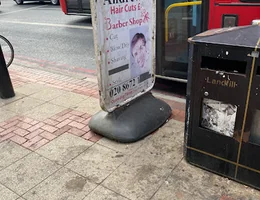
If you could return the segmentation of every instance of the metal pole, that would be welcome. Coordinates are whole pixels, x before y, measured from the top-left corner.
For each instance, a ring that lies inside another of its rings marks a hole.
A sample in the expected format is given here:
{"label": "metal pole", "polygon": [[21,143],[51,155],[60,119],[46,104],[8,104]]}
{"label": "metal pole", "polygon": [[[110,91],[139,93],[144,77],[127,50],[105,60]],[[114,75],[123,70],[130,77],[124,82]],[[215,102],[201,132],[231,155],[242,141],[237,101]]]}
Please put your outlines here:
{"label": "metal pole", "polygon": [[9,74],[4,57],[1,46],[0,44],[0,98],[4,99],[14,97],[15,95],[11,81]]}

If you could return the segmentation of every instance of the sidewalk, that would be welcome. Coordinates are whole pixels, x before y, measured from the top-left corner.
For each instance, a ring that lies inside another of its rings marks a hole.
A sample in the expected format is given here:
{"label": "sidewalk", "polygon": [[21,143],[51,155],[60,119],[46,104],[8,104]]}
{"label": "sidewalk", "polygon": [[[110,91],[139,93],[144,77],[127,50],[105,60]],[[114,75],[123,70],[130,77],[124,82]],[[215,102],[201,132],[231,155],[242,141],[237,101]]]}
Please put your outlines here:
{"label": "sidewalk", "polygon": [[88,123],[92,115],[99,111],[98,90],[96,79],[92,76],[78,78],[26,67],[32,64],[24,62],[20,65],[12,65],[9,70],[16,94],[15,98],[0,101],[0,200],[63,200],[67,199],[74,200],[101,200],[105,199],[118,200],[137,199],[144,200],[148,199],[157,200],[181,200],[198,199],[213,200],[260,199],[260,192],[253,189],[187,164],[183,156],[183,141],[185,105],[180,101],[175,101],[165,95],[156,94],[172,106],[173,112],[171,119],[157,131],[139,142],[131,144],[120,144],[97,135],[89,130]]}

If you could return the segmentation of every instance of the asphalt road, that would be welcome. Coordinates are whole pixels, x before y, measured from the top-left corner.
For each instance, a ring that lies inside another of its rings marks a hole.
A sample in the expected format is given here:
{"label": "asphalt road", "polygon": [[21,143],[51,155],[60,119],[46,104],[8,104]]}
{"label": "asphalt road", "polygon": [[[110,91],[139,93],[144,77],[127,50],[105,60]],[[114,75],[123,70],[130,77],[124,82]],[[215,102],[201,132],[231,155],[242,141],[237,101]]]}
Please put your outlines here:
{"label": "asphalt road", "polygon": [[13,0],[2,0],[2,5],[0,5],[0,34],[8,38],[13,45],[15,50],[15,58],[24,58],[28,60],[38,60],[51,62],[60,64],[72,69],[77,68],[85,68],[93,70],[95,69],[95,63],[93,37],[91,19],[90,17],[80,16],[66,16],[61,10],[60,6],[54,6],[49,3],[29,2],[25,2],[24,5],[17,5]]}

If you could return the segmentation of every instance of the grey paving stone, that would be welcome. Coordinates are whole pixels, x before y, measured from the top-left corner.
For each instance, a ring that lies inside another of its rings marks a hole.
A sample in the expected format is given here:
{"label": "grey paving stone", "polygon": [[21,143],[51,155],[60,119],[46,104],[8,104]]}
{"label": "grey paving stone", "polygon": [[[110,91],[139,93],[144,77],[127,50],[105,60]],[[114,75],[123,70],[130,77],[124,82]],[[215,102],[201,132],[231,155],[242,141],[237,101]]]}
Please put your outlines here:
{"label": "grey paving stone", "polygon": [[16,114],[17,116],[17,114],[11,111],[4,109],[5,106],[4,105],[1,109],[0,107],[0,122],[3,122],[15,116]]}
{"label": "grey paving stone", "polygon": [[91,180],[95,182],[95,183],[99,183],[101,182],[120,165],[126,158],[125,154],[120,153],[97,144],[95,144],[73,160],[65,166],[67,167],[74,171]]}
{"label": "grey paving stone", "polygon": [[52,103],[56,105],[58,105],[69,108],[74,106],[78,103],[79,103],[87,98],[86,96],[70,92],[65,92],[65,93],[54,99],[49,102]]}
{"label": "grey paving stone", "polygon": [[44,89],[39,92],[35,93],[31,95],[32,98],[39,99],[44,101],[48,101],[53,100],[53,99],[58,97],[65,93],[63,90],[58,89],[50,87],[47,87],[47,85]]}
{"label": "grey paving stone", "polygon": [[31,109],[36,107],[44,103],[44,101],[43,101],[29,97],[24,97],[26,98],[23,98],[7,105],[2,108],[9,110],[18,114],[22,114],[23,113],[31,110]]}
{"label": "grey paving stone", "polygon": [[30,95],[40,91],[44,89],[45,86],[41,84],[34,83],[31,83],[15,88],[15,92],[16,91],[22,94],[26,95]]}
{"label": "grey paving stone", "polygon": [[73,109],[93,115],[100,111],[101,109],[99,101],[97,98],[90,97],[88,98],[87,99],[76,104],[75,105],[73,108]]}
{"label": "grey paving stone", "polygon": [[17,93],[15,90],[15,96],[11,98],[5,99],[1,99],[0,97],[0,107],[1,107],[8,104],[20,99],[26,96],[20,93]]}
{"label": "grey paving stone", "polygon": [[148,137],[147,137],[144,139],[134,143],[124,144],[126,143],[119,143],[115,141],[108,139],[104,137],[97,142],[97,143],[101,145],[114,150],[117,151],[121,152],[125,154],[131,154],[137,150],[139,148],[147,141]]}
{"label": "grey paving stone", "polygon": [[11,165],[0,172],[0,182],[18,194],[21,195],[29,190],[33,187],[38,184],[50,175],[56,171],[60,168],[60,166],[39,155],[35,153],[30,153],[30,154]]}
{"label": "grey paving stone", "polygon": [[12,191],[7,188],[4,186],[0,184],[0,200],[14,200],[18,198],[20,197]]}
{"label": "grey paving stone", "polygon": [[45,180],[37,186],[25,194],[23,197],[28,200],[81,200],[94,189],[97,185],[93,183],[90,182],[90,181],[83,177],[78,175],[70,170],[63,168]]}
{"label": "grey paving stone", "polygon": [[128,198],[126,198],[100,185],[96,188],[85,198],[82,200],[128,200]]}
{"label": "grey paving stone", "polygon": [[105,180],[102,185],[130,199],[145,200],[149,200],[152,196],[167,177],[171,170],[167,169],[159,168],[151,164],[143,164],[139,163],[134,165],[130,165],[126,163],[124,163]]}
{"label": "grey paving stone", "polygon": [[65,107],[60,106],[49,103],[45,103],[41,105],[40,105],[35,108],[32,109],[27,112],[24,113],[24,115],[30,118],[31,118],[39,120],[44,120],[50,117],[55,115],[60,112],[66,109]]}
{"label": "grey paving stone", "polygon": [[64,165],[84,151],[92,145],[94,144],[91,142],[71,134],[65,133],[37,150],[36,152],[51,160],[56,162],[61,165]]}
{"label": "grey paving stone", "polygon": [[255,200],[260,199],[260,192],[258,191],[222,177],[188,164],[184,159],[170,175],[168,179],[166,180],[162,186],[156,193],[152,199],[157,200],[190,199],[194,200],[211,199],[218,200],[222,199],[231,200]]}
{"label": "grey paving stone", "polygon": [[183,158],[183,145],[180,141],[176,140],[175,131],[169,130],[166,128],[161,128],[159,131],[152,135],[152,137],[145,143],[123,164],[112,173],[102,184],[106,187],[122,195],[131,199],[150,199],[164,181],[169,174],[174,168]]}
{"label": "grey paving stone", "polygon": [[28,150],[20,146],[13,142],[9,141],[5,141],[5,142],[0,143],[0,170],[1,170],[9,165],[13,163],[30,153],[31,151]]}

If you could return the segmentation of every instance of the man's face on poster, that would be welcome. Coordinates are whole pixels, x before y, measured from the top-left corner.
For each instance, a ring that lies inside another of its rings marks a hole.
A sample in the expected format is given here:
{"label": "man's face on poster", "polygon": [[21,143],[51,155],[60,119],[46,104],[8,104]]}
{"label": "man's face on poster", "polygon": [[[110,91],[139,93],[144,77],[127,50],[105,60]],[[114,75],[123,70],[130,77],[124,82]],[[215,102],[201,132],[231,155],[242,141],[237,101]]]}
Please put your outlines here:
{"label": "man's face on poster", "polygon": [[132,50],[133,56],[136,63],[140,68],[144,68],[145,66],[144,67],[146,56],[146,46],[144,41],[142,40],[144,39],[139,39],[135,45],[134,46]]}

